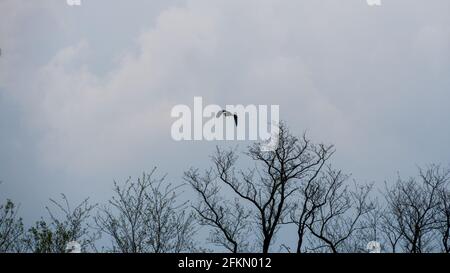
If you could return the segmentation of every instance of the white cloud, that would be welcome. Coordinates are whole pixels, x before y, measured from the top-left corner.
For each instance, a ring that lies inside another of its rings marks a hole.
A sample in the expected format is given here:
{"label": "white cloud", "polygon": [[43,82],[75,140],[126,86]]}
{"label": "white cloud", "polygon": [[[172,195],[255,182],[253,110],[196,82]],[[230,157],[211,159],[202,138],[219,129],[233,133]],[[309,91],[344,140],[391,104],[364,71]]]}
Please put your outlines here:
{"label": "white cloud", "polygon": [[[286,115],[303,122],[313,119],[317,123],[314,128],[321,131],[330,127],[323,122],[332,122],[334,130],[346,131],[344,118],[341,111],[315,88],[310,78],[310,72],[300,57],[291,56],[282,52],[282,45],[288,42],[289,36],[279,37],[278,28],[270,28],[268,22],[274,22],[279,15],[265,5],[255,10],[253,5],[234,2],[229,4],[224,2],[218,6],[205,2],[200,5],[194,0],[185,7],[177,7],[169,9],[160,14],[154,27],[143,32],[137,41],[137,50],[124,53],[121,61],[104,76],[98,76],[89,69],[88,59],[95,56],[86,40],[62,49],[38,72],[34,91],[33,110],[30,114],[35,126],[44,132],[40,145],[40,151],[48,164],[79,172],[119,167],[121,162],[131,160],[143,149],[151,151],[163,138],[167,138],[171,123],[169,116],[171,106],[180,103],[191,103],[194,95],[204,95],[208,101],[221,104],[230,103],[250,103],[281,104]],[[294,105],[296,109],[288,109]]]}
{"label": "white cloud", "polygon": [[[47,14],[53,14],[57,30],[65,29],[64,37],[46,42],[52,55],[43,65],[12,61],[6,66],[1,66],[0,71],[10,71],[15,64],[26,68],[26,80],[10,73],[4,77],[8,94],[18,99],[26,114],[26,120],[35,131],[39,154],[49,168],[57,167],[72,173],[106,172],[143,159],[157,161],[163,156],[152,152],[165,148],[167,157],[177,155],[170,143],[170,107],[180,103],[191,104],[194,95],[204,96],[205,103],[226,104],[280,104],[281,115],[299,132],[307,129],[316,140],[336,143],[339,152],[351,167],[360,164],[363,153],[373,155],[372,161],[391,169],[383,154],[395,151],[398,159],[407,159],[400,154],[408,149],[403,140],[411,135],[407,116],[400,114],[418,108],[425,95],[408,87],[431,84],[418,77],[419,67],[431,60],[442,71],[448,68],[448,28],[441,14],[447,2],[428,8],[438,15],[415,18],[416,10],[424,5],[419,0],[409,5],[387,3],[378,9],[371,9],[362,1],[187,1],[182,5],[170,5],[142,26],[141,34],[118,51],[110,52],[109,59],[117,60],[102,73],[98,73],[95,59],[118,40],[111,28],[125,28],[126,22],[112,18],[100,19],[83,15],[83,23],[72,21],[73,17],[60,13],[60,9],[49,5]],[[17,42],[28,40],[15,32],[16,28],[3,26],[1,35]],[[22,5],[7,1],[9,10],[22,10]],[[26,9],[32,14],[46,9],[34,6]],[[29,45],[30,55],[39,55],[40,51]],[[24,13],[18,13],[14,20],[24,21]],[[103,36],[101,45],[93,36]],[[169,164],[171,160],[166,158],[159,164]],[[377,171],[369,171],[365,174],[368,178]],[[372,162],[365,163],[366,171]],[[440,114],[449,114],[444,108]],[[87,12],[90,6],[83,5]]]}

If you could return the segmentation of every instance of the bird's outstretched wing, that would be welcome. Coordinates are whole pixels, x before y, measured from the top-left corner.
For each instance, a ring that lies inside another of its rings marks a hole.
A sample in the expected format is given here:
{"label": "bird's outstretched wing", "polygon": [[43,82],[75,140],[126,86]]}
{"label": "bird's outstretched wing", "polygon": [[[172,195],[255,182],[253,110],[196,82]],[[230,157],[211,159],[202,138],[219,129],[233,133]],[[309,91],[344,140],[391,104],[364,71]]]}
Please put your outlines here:
{"label": "bird's outstretched wing", "polygon": [[221,116],[225,111],[226,110],[222,110],[218,112],[217,111],[216,118],[220,118]]}
{"label": "bird's outstretched wing", "polygon": [[219,111],[216,115],[216,118],[220,118],[223,114],[226,117],[233,116],[236,127],[238,124],[238,118],[237,114],[232,114],[231,112],[224,110]]}
{"label": "bird's outstretched wing", "polygon": [[220,118],[223,114],[225,117],[232,116],[234,115],[230,112],[226,110],[222,110],[220,111],[216,114],[216,118]]}

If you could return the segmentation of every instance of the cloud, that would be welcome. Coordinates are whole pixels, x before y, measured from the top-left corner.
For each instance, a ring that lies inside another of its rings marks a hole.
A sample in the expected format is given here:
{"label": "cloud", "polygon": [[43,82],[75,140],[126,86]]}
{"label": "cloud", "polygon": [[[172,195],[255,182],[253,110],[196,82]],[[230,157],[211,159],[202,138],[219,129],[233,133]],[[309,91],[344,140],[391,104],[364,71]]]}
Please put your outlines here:
{"label": "cloud", "polygon": [[[335,119],[334,126],[344,126],[340,111],[328,99],[315,90],[307,68],[300,57],[291,57],[282,53],[279,46],[287,41],[273,39],[278,30],[273,28],[261,33],[260,24],[262,19],[273,21],[277,15],[264,7],[257,11],[249,18],[237,16],[237,20],[249,19],[248,29],[240,29],[236,23],[231,24],[228,15],[241,10],[242,6],[236,2],[217,6],[204,3],[200,6],[194,1],[183,7],[170,8],[159,15],[155,26],[143,32],[136,41],[138,49],[122,53],[121,59],[103,76],[96,75],[88,65],[90,57],[96,57],[88,42],[83,40],[76,44],[59,50],[46,65],[39,69],[32,84],[34,97],[30,106],[30,118],[36,128],[43,133],[38,147],[46,166],[68,169],[72,172],[83,172],[115,167],[119,167],[122,162],[132,160],[140,150],[151,150],[163,137],[167,138],[171,122],[169,115],[171,106],[181,103],[190,104],[194,95],[203,95],[210,103],[257,103],[290,105],[294,96],[298,108],[302,109],[300,120],[313,117],[317,121]],[[246,9],[251,9],[251,5],[244,5]]]}
{"label": "cloud", "polygon": [[[375,9],[368,7],[364,1],[137,1],[125,5],[123,1],[86,1],[80,9],[69,8],[62,4],[32,4],[28,1],[6,1],[0,2],[0,14],[0,37],[7,54],[0,59],[0,104],[9,106],[0,108],[1,119],[0,129],[9,130],[0,139],[6,153],[0,155],[8,180],[21,175],[22,166],[35,166],[41,193],[47,197],[53,186],[64,192],[66,188],[95,188],[94,196],[108,188],[112,179],[134,175],[156,164],[169,171],[176,181],[185,168],[194,165],[206,166],[212,143],[174,142],[170,137],[170,109],[177,104],[192,105],[194,96],[203,96],[206,104],[280,104],[281,119],[287,120],[295,133],[306,131],[316,140],[337,144],[336,163],[361,179],[382,181],[399,171],[414,169],[416,163],[448,161],[450,129],[441,120],[450,114],[447,106],[450,63],[448,1],[390,1]],[[18,180],[13,189],[23,194],[25,182]],[[80,177],[87,179],[72,186],[67,186]],[[48,182],[54,176],[64,181]],[[55,170],[61,171],[56,176],[48,175]]]}

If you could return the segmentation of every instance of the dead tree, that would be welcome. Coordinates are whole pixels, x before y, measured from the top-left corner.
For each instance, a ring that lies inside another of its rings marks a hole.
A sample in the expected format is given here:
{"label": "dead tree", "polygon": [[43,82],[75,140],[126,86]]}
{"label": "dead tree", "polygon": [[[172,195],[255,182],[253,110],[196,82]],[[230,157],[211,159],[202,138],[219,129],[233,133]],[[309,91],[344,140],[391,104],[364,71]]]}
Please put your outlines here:
{"label": "dead tree", "polygon": [[347,184],[348,176],[339,171],[328,168],[318,183],[322,184],[318,190],[318,197],[311,199],[310,207],[315,208],[306,224],[308,230],[316,240],[310,251],[318,252],[329,251],[336,253],[343,251],[354,252],[358,250],[349,243],[354,234],[369,227],[361,219],[374,209],[373,203],[369,201],[369,195],[372,185],[355,185],[355,190],[350,190]]}
{"label": "dead tree", "polygon": [[359,226],[360,224],[361,229],[356,230],[354,234],[349,238],[346,244],[345,251],[353,253],[366,253],[373,250],[368,243],[375,242],[379,243],[381,248],[380,251],[386,252],[387,248],[385,246],[389,244],[384,237],[381,227],[381,224],[383,220],[384,213],[383,208],[379,203],[377,199],[369,200],[368,203],[370,204],[371,208],[366,214],[361,217]]}
{"label": "dead tree", "polygon": [[450,187],[450,169],[445,170],[441,169],[443,170],[438,170],[434,177],[442,181],[442,184],[438,191],[439,204],[438,209],[437,217],[438,227],[438,233],[440,237],[441,248],[444,253],[450,253]]}
{"label": "dead tree", "polygon": [[439,218],[438,218],[440,222],[439,227],[438,229],[441,236],[441,238],[442,248],[445,253],[450,253],[450,191],[446,187],[442,189],[441,189],[439,197],[440,197],[441,201],[439,209]]}
{"label": "dead tree", "polygon": [[197,169],[191,169],[185,173],[184,178],[193,188],[198,194],[200,199],[198,203],[193,207],[197,214],[200,225],[209,226],[213,229],[208,240],[213,244],[221,246],[234,253],[248,251],[248,243],[249,221],[250,213],[235,199],[232,201],[226,199],[221,193],[221,189],[217,182],[217,178],[211,170],[206,171],[204,175],[200,176]]}
{"label": "dead tree", "polygon": [[254,229],[259,235],[263,253],[267,253],[273,241],[274,236],[284,221],[291,206],[290,199],[301,181],[308,180],[317,175],[324,164],[333,153],[333,147],[314,144],[304,136],[301,140],[291,135],[284,123],[279,125],[278,145],[272,151],[265,151],[263,143],[257,143],[250,147],[246,154],[255,162],[256,167],[249,170],[236,170],[236,162],[238,158],[234,150],[223,151],[218,147],[215,154],[212,158],[215,174],[221,182],[231,190],[241,203],[253,211],[256,218]]}
{"label": "dead tree", "polygon": [[389,208],[383,210],[383,213],[380,220],[380,231],[382,238],[385,247],[389,246],[392,253],[396,253],[397,251],[398,246],[401,241],[403,234],[397,227],[395,223],[394,217],[392,213],[390,212]]}
{"label": "dead tree", "polygon": [[95,218],[96,225],[102,232],[111,236],[113,245],[112,251],[126,253],[142,253],[147,252],[160,253],[190,251],[194,250],[193,235],[195,231],[192,218],[186,207],[186,203],[178,203],[179,188],[169,183],[165,183],[165,177],[154,179],[155,167],[150,174],[145,174],[136,181],[128,179],[122,187],[115,181],[114,186],[115,195],[109,201],[109,205],[103,207]]}
{"label": "dead tree", "polygon": [[435,247],[434,239],[435,232],[438,228],[440,223],[439,216],[439,208],[441,204],[441,200],[439,195],[448,178],[448,172],[443,172],[439,166],[433,165],[424,170],[419,168],[419,175],[418,179],[414,178],[404,180],[399,177],[396,183],[390,188],[386,186],[386,200],[388,205],[389,221],[387,224],[390,231],[394,233],[396,237],[400,237],[404,250],[411,253],[420,253],[432,251]]}
{"label": "dead tree", "polygon": [[314,215],[318,210],[320,206],[322,197],[324,190],[323,186],[317,176],[313,176],[305,182],[301,183],[299,186],[297,196],[295,200],[292,204],[289,215],[289,220],[284,224],[293,224],[297,226],[297,239],[296,252],[301,254],[304,250],[304,247],[308,230],[307,224]]}
{"label": "dead tree", "polygon": [[22,220],[17,214],[17,208],[15,204],[11,200],[7,200],[5,205],[0,205],[0,253],[5,252],[21,252],[21,248],[20,241],[23,235],[24,231]]}
{"label": "dead tree", "polygon": [[98,237],[96,233],[91,231],[88,223],[92,210],[97,206],[90,204],[88,198],[72,209],[66,196],[62,193],[62,203],[52,199],[50,200],[54,208],[46,207],[49,217],[48,221],[43,218],[32,227],[28,231],[24,240],[27,247],[27,251],[38,253],[65,253],[67,242],[74,241],[78,241],[82,248],[83,252],[95,249],[94,242]]}

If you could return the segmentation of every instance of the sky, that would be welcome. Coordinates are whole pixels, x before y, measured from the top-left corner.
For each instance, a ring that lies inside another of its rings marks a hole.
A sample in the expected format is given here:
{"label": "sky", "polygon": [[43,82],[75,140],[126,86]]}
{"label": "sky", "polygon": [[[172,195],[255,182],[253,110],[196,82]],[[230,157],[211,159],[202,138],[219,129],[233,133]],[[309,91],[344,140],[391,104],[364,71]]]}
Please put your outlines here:
{"label": "sky", "polygon": [[314,141],[334,144],[337,150],[332,163],[361,183],[372,182],[378,187],[400,175],[406,177],[414,175],[418,166],[434,163],[450,166],[450,16],[450,2],[446,0],[383,0],[380,7],[371,7],[363,0],[229,0],[225,1],[197,0],[81,0],[81,6],[68,6],[65,0],[0,0],[0,200],[11,198],[20,204],[21,215],[28,221],[38,220],[48,199],[64,192],[74,203],[88,196],[95,202],[102,202],[112,195],[112,182],[138,176],[156,165],[171,183],[182,183],[183,172],[192,166],[206,168],[215,145],[246,147],[244,142],[173,141],[170,132],[174,119],[169,115],[172,107],[179,104],[193,105],[194,96],[201,96],[205,104],[249,104],[280,105],[280,118],[286,121],[294,134],[306,132]]}

